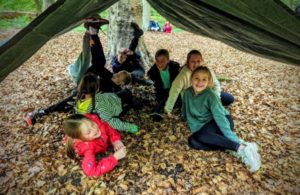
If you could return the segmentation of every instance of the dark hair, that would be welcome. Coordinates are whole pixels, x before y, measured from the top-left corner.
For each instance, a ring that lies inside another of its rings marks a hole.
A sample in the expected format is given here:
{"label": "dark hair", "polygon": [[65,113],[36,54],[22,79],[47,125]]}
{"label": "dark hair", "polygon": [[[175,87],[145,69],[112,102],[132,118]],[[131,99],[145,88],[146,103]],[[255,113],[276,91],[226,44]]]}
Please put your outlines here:
{"label": "dark hair", "polygon": [[191,50],[187,55],[186,63],[185,64],[187,65],[192,55],[200,55],[203,60],[202,55],[199,50]]}
{"label": "dark hair", "polygon": [[88,74],[85,74],[80,83],[78,87],[78,91],[77,100],[76,102],[83,98],[85,95],[90,94],[92,97],[92,113],[95,108],[95,96],[98,91],[100,86],[99,84],[99,80],[95,74],[91,73],[86,73]]}
{"label": "dark hair", "polygon": [[79,114],[74,114],[64,119],[63,124],[64,133],[68,136],[67,139],[66,144],[66,148],[67,154],[70,158],[75,159],[76,159],[76,154],[74,150],[73,145],[74,139],[81,139],[82,136],[80,127],[83,121],[85,120],[89,120],[86,116]]}
{"label": "dark hair", "polygon": [[155,55],[155,59],[156,58],[160,56],[166,56],[169,60],[169,54],[168,50],[164,49],[161,49],[157,50],[157,51]]}

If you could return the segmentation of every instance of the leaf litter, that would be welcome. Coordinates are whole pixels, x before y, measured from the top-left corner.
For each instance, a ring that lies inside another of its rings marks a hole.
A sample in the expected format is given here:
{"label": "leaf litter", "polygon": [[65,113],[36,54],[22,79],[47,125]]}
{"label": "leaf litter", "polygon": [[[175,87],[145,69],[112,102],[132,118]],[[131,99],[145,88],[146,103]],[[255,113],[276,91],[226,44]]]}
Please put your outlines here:
{"label": "leaf litter", "polygon": [[[150,52],[154,54],[157,49],[164,48],[170,50],[170,58],[184,64],[188,50],[198,49],[202,52],[206,64],[222,78],[222,89],[233,94],[236,102],[229,108],[234,118],[236,132],[242,139],[259,143],[262,160],[262,168],[256,173],[250,174],[240,160],[225,152],[208,152],[192,150],[187,146],[187,139],[190,134],[185,123],[179,120],[164,119],[161,123],[152,121],[149,115],[153,106],[154,92],[153,87],[131,86],[134,94],[145,106],[139,111],[130,110],[123,119],[137,123],[140,129],[137,135],[122,133],[123,140],[128,149],[128,155],[113,171],[98,178],[87,178],[83,173],[78,162],[72,161],[66,156],[62,140],[63,136],[62,121],[68,113],[54,113],[44,117],[33,127],[27,127],[23,119],[25,112],[48,106],[67,96],[75,86],[68,77],[66,69],[68,64],[74,62],[81,50],[82,34],[71,32],[50,41],[25,63],[0,83],[0,103],[1,118],[0,129],[0,193],[13,194],[70,194],[200,194],[265,193],[286,193],[295,194],[300,193],[300,184],[299,173],[300,168],[299,149],[300,102],[299,67],[265,59],[242,52],[217,41],[185,32],[169,34],[146,32],[144,38]],[[107,36],[100,34],[106,52],[107,50]],[[174,112],[179,113],[178,107]]]}

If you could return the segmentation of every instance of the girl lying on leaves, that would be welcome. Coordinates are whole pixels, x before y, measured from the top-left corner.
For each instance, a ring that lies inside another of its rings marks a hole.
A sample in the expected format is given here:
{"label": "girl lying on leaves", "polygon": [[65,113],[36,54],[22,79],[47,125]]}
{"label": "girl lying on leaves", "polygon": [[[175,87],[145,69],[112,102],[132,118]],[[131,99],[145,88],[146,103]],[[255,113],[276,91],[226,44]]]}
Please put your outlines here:
{"label": "girl lying on leaves", "polygon": [[260,167],[261,163],[258,151],[258,147],[255,143],[245,142],[239,139],[233,131],[233,121],[228,111],[223,106],[220,99],[213,89],[212,75],[209,69],[204,66],[200,66],[193,71],[191,75],[191,84],[192,86],[186,89],[183,96],[182,113],[183,118],[186,120],[189,127],[193,134],[189,138],[189,146],[198,150],[223,150],[227,149],[236,152],[237,156],[242,157],[243,162],[250,167],[250,172],[256,172]]}
{"label": "girl lying on leaves", "polygon": [[[123,143],[122,143],[120,134],[105,122],[99,119],[97,115],[93,114],[79,115],[81,114],[76,114],[70,116],[64,120],[63,125],[66,136],[65,137],[67,153],[70,158],[75,158],[77,154],[78,156],[83,157],[82,164],[82,168],[84,173],[88,176],[100,176],[111,171],[118,163],[118,161],[126,156],[126,149]],[[102,158],[97,164],[95,156],[98,153],[105,153],[109,145],[113,146],[115,153],[104,158]]]}

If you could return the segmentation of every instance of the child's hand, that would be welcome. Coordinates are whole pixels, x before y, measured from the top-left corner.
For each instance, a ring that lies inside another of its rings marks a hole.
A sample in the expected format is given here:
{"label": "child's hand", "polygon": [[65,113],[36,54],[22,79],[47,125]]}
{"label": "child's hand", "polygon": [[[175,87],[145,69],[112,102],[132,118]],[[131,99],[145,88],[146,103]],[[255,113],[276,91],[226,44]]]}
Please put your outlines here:
{"label": "child's hand", "polygon": [[117,160],[119,160],[125,157],[126,155],[126,147],[122,147],[122,148],[115,152],[113,155]]}
{"label": "child's hand", "polygon": [[93,46],[95,43],[93,39],[90,39],[89,42],[90,47],[94,47]]}
{"label": "child's hand", "polygon": [[138,132],[138,126],[134,124],[133,123],[130,127],[129,132],[134,134]]}
{"label": "child's hand", "polygon": [[119,141],[116,141],[113,143],[112,144],[115,151],[117,151],[122,148],[125,147],[122,141],[118,140]]}

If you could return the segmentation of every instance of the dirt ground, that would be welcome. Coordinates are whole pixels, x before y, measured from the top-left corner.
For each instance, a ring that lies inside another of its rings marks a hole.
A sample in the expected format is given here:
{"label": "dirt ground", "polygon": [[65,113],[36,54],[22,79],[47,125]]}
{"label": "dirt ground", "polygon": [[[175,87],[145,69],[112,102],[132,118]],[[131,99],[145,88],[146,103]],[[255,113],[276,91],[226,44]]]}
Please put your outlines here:
{"label": "dirt ground", "polygon": [[[119,194],[247,194],[252,193],[269,194],[300,194],[300,188],[300,133],[299,129],[300,125],[300,67],[285,64],[244,53],[217,41],[185,32],[169,34],[146,32],[144,38],[152,55],[158,48],[169,49],[171,58],[183,64],[189,49],[200,49],[209,68],[213,69],[222,82],[222,89],[233,94],[236,100],[229,109],[234,118],[236,133],[245,140],[255,142],[259,145],[262,159],[262,168],[252,175],[241,161],[228,152],[208,152],[192,150],[187,146],[187,139],[190,133],[184,121],[164,119],[161,123],[152,121],[149,114],[153,105],[153,87],[132,86],[133,94],[146,105],[139,111],[131,110],[123,119],[138,124],[140,131],[136,135],[122,133],[123,141],[127,147],[128,155],[113,171],[98,178],[89,178],[85,177],[78,163],[69,159],[66,155],[62,139],[63,133],[61,123],[67,113],[54,113],[41,119],[32,127],[27,127],[23,118],[25,112],[50,105],[67,96],[74,86],[68,77],[66,69],[68,64],[72,63],[81,52],[82,33],[69,33],[50,41],[24,64],[0,83],[0,194],[7,194]],[[100,34],[106,51],[107,36]]]}

